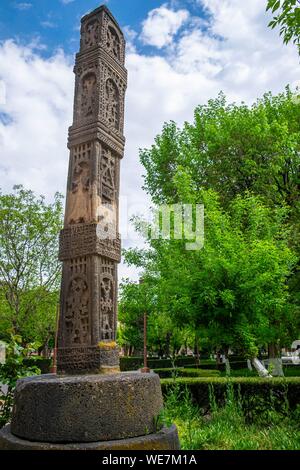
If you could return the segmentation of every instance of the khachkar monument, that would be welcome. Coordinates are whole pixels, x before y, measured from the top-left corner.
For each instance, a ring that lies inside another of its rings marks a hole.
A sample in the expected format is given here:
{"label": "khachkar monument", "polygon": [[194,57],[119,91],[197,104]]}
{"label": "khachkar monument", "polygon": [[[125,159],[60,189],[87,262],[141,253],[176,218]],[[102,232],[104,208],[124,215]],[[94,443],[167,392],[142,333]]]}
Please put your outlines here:
{"label": "khachkar monument", "polygon": [[81,19],[81,31],[80,52],[76,55],[75,71],[75,95],[73,124],[69,130],[68,144],[70,155],[64,228],[61,232],[59,257],[63,265],[57,359],[57,374],[49,374],[20,379],[17,384],[11,423],[0,431],[0,449],[33,449],[38,450],[91,449],[98,450],[121,449],[154,449],[170,450],[179,448],[176,426],[161,429],[158,424],[163,404],[159,376],[153,373],[131,372],[119,372],[119,358],[116,344],[117,306],[117,266],[120,260],[120,238],[118,234],[118,210],[120,161],[123,156],[125,140],[123,134],[124,104],[127,76],[124,65],[125,53],[125,42],[121,30],[110,12],[104,5]]}
{"label": "khachkar monument", "polygon": [[95,371],[106,368],[119,367],[118,349],[115,345],[117,317],[117,265],[120,261],[120,239],[118,233],[118,210],[120,161],[123,156],[125,140],[123,134],[124,112],[124,100],[127,81],[127,73],[124,66],[125,56],[125,43],[122,33],[109,11],[105,8],[101,8],[82,19],[80,51],[76,58],[75,71],[75,95],[73,124],[69,131],[69,142],[70,156],[64,229],[60,237],[60,259],[63,263],[58,350],[58,371],[72,373]]}

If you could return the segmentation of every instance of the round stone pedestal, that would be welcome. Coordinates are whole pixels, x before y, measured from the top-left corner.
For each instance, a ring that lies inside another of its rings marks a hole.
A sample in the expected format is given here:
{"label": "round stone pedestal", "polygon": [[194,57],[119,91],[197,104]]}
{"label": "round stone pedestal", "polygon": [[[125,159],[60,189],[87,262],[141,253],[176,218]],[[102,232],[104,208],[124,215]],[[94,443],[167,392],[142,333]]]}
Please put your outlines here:
{"label": "round stone pedestal", "polygon": [[174,425],[169,428],[164,428],[159,432],[143,436],[126,439],[110,441],[83,443],[73,443],[65,444],[61,443],[37,442],[21,439],[13,435],[10,431],[10,426],[6,425],[0,432],[0,450],[84,450],[82,451],[92,450],[176,450],[180,449],[177,431],[176,427]]}
{"label": "round stone pedestal", "polygon": [[59,443],[76,443],[106,441],[124,439],[151,434],[157,432],[157,418],[162,409],[163,405],[159,376],[153,373],[144,374],[139,372],[126,372],[122,373],[74,376],[62,376],[50,374],[25,378],[18,381],[16,387],[11,426],[12,434],[22,439],[33,441]]}

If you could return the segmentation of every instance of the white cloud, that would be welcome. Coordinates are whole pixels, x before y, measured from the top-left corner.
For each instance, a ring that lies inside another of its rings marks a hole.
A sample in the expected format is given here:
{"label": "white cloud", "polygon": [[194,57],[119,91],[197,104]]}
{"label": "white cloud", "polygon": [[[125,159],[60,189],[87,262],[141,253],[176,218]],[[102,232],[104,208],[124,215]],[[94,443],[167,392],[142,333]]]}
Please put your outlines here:
{"label": "white cloud", "polygon": [[127,54],[131,52],[135,52],[136,50],[136,48],[134,42],[137,37],[138,33],[128,26],[126,26],[123,28],[123,32],[125,36],[126,42],[126,50]]}
{"label": "white cloud", "polygon": [[6,94],[6,102],[0,106],[0,112],[10,117],[10,122],[6,125],[0,121],[1,175],[1,185],[4,190],[10,190],[14,184],[23,184],[39,193],[45,194],[48,198],[52,197],[56,190],[64,190],[66,181],[68,152],[66,148],[67,129],[72,117],[73,83],[72,67],[62,52],[58,52],[48,60],[42,58],[27,47],[18,46],[11,41],[6,41],[0,48],[0,79],[5,84]]}
{"label": "white cloud", "polygon": [[47,45],[42,42],[41,41],[41,37],[38,35],[32,37],[30,42],[27,45],[27,49],[34,51],[43,51],[47,50]]}
{"label": "white cloud", "polygon": [[75,1],[76,0],[61,0],[62,3],[66,5],[71,3]]}
{"label": "white cloud", "polygon": [[17,9],[21,11],[25,11],[30,9],[33,5],[31,3],[27,3],[23,2],[24,3],[17,3],[13,6]]}
{"label": "white cloud", "polygon": [[57,24],[52,21],[45,20],[47,21],[41,21],[41,26],[42,24],[43,28],[51,28],[49,29],[57,28]]}
{"label": "white cloud", "polygon": [[[141,211],[140,203],[145,202],[149,205],[148,196],[141,190],[143,169],[139,163],[138,148],[149,147],[165,121],[174,120],[180,124],[187,120],[192,120],[195,106],[216,96],[221,89],[227,94],[229,100],[244,101],[250,104],[268,89],[275,93],[282,91],[287,83],[295,84],[299,78],[299,58],[294,45],[284,46],[277,32],[266,27],[269,19],[265,12],[265,4],[259,0],[250,0],[246,3],[235,0],[202,0],[210,16],[209,32],[196,18],[188,18],[182,28],[180,37],[165,48],[162,55],[158,49],[157,56],[148,56],[138,52],[137,36],[129,27],[127,34],[130,44],[127,53],[128,83],[125,124],[126,146],[125,156],[121,164],[121,194],[127,196],[130,204],[130,213]],[[40,44],[36,41],[25,48],[10,41],[0,45],[0,79],[6,88],[6,104],[0,105],[0,176],[2,189],[9,192],[14,184],[20,183],[50,198],[56,190],[65,192],[68,162],[67,129],[71,123],[74,79],[71,60],[60,51],[48,59],[41,58],[39,50]],[[136,279],[137,274],[133,269],[120,266],[120,278],[127,274]],[[136,243],[124,237],[123,246],[127,247]],[[1,121],[1,112],[10,117],[4,125]]]}
{"label": "white cloud", "polygon": [[5,84],[3,80],[0,80],[0,106],[3,105],[5,105],[6,101],[6,89]]}
{"label": "white cloud", "polygon": [[149,12],[147,19],[143,22],[142,29],[141,38],[144,43],[150,45],[160,48],[171,44],[174,36],[181,27],[187,20],[189,16],[189,12],[183,9],[175,11],[170,9],[165,4]]}
{"label": "white cloud", "polygon": [[57,24],[54,23],[50,21],[46,20],[47,21],[42,21],[41,24],[44,28],[48,28],[52,29],[57,27]]}

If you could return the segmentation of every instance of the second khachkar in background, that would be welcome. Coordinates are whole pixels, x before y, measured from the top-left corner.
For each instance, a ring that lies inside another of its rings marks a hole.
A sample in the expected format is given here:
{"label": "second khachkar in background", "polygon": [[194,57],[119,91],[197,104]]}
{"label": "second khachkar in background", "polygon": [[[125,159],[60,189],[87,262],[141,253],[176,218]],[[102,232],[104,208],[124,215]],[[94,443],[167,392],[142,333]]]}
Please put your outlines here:
{"label": "second khachkar in background", "polygon": [[70,155],[64,228],[60,236],[60,259],[63,263],[57,360],[58,372],[73,373],[106,370],[119,366],[118,349],[115,344],[117,320],[117,264],[120,260],[120,238],[118,234],[118,211],[120,160],[123,156],[125,141],[123,135],[124,107],[124,98],[127,81],[127,73],[124,67],[125,43],[121,30],[109,11],[106,7],[101,7],[82,19],[80,52],[76,55],[75,74],[75,92],[73,124],[69,131],[69,142]]}

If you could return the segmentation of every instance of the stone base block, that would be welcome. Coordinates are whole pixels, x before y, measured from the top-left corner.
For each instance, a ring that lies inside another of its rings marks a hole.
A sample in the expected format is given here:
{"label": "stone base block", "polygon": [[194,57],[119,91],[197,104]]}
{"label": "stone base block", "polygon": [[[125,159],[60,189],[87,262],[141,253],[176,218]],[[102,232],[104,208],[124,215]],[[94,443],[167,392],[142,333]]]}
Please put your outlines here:
{"label": "stone base block", "polygon": [[105,368],[119,368],[119,350],[117,346],[113,347],[105,347],[106,342],[103,340],[103,346],[95,345],[96,346],[68,347],[59,347],[57,351],[57,370],[59,374],[66,374],[70,375],[87,374],[94,375],[92,374],[104,373]]}
{"label": "stone base block", "polygon": [[123,372],[124,373],[70,376],[50,374],[25,378],[18,381],[16,386],[11,426],[12,434],[22,439],[40,442],[67,443],[110,441],[125,439],[151,434],[157,432],[157,418],[163,408],[163,402],[159,376],[153,373]]}
{"label": "stone base block", "polygon": [[10,425],[6,425],[0,432],[0,450],[85,450],[83,451],[91,450],[175,450],[180,449],[179,441],[176,427],[173,425],[169,428],[164,428],[159,432],[142,436],[127,439],[85,443],[73,443],[65,444],[61,443],[37,442],[21,439],[12,434],[10,430]]}

